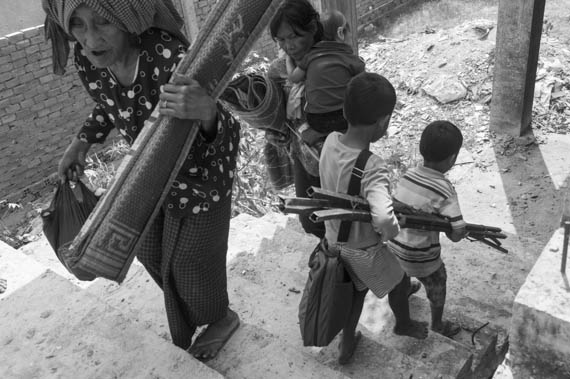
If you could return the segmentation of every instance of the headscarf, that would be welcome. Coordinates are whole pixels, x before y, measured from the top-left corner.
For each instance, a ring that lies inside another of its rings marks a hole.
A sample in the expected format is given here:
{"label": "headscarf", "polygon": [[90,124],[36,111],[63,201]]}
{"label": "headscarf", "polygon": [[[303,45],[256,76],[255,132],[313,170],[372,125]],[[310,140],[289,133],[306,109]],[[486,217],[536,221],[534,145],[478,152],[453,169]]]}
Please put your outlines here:
{"label": "headscarf", "polygon": [[86,5],[120,29],[133,34],[139,35],[151,27],[155,27],[167,31],[186,43],[189,42],[180,30],[184,23],[182,18],[170,0],[42,0],[42,7],[46,13],[45,28],[46,39],[51,40],[52,48],[53,70],[55,74],[63,75],[70,51],[69,42],[74,40],[70,32],[69,23],[72,13],[81,5]]}

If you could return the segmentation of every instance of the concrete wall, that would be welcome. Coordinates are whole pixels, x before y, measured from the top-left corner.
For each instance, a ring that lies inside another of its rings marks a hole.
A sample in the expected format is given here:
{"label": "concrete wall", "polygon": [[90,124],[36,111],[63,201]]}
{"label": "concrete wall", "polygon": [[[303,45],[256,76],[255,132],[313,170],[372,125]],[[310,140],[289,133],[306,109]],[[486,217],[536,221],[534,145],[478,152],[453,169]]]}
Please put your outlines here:
{"label": "concrete wall", "polygon": [[[76,75],[73,65],[69,64],[67,73],[62,77],[54,75],[51,68],[51,45],[45,41],[42,25],[20,31],[0,38],[0,200],[6,199],[20,201],[24,195],[42,192],[42,187],[53,183],[53,175],[56,171],[58,161],[65,149],[93,106]],[[357,0],[360,24],[369,23],[386,16],[392,11],[417,0]],[[253,48],[257,53],[272,59],[277,55],[277,47],[267,31]],[[199,23],[203,23],[216,0],[195,0],[196,17]]]}
{"label": "concrete wall", "polygon": [[510,343],[510,358],[514,378],[534,378],[547,379],[570,378],[570,286],[568,278],[570,271],[570,265],[567,265],[565,274],[560,272],[564,238],[563,228],[559,228],[554,234],[543,250],[518,293],[513,304],[512,323],[509,335]]}

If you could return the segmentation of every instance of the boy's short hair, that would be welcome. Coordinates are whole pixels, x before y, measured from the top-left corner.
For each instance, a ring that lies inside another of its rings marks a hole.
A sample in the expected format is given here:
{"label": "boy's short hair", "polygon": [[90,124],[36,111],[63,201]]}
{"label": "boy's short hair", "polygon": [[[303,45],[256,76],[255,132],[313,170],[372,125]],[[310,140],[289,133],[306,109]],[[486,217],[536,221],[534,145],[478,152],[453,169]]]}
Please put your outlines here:
{"label": "boy's short hair", "polygon": [[454,154],[458,154],[463,142],[463,137],[459,128],[449,121],[438,120],[428,124],[422,133],[420,141],[420,152],[424,159],[431,162],[439,162],[444,160]]}
{"label": "boy's short hair", "polygon": [[351,79],[347,86],[344,103],[344,116],[350,125],[371,125],[377,122],[381,117],[391,115],[396,103],[396,93],[394,88],[390,82],[384,77],[376,73],[362,72]]}

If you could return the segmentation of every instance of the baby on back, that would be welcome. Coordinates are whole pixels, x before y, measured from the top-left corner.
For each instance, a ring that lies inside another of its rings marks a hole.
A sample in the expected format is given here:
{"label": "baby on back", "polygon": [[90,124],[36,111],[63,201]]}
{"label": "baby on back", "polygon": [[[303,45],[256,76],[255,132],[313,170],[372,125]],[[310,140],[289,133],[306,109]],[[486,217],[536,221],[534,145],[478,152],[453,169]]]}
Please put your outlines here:
{"label": "baby on back", "polygon": [[343,103],[347,84],[350,79],[365,69],[365,64],[354,52],[353,48],[347,43],[351,35],[351,30],[346,18],[341,12],[333,10],[325,13],[322,18],[323,30],[323,40],[317,43],[313,47],[296,66],[291,59],[287,59],[289,78],[294,84],[305,80],[305,91],[306,103],[304,109],[309,126],[316,131],[322,133],[329,133],[333,131],[346,131],[347,125],[342,113]]}

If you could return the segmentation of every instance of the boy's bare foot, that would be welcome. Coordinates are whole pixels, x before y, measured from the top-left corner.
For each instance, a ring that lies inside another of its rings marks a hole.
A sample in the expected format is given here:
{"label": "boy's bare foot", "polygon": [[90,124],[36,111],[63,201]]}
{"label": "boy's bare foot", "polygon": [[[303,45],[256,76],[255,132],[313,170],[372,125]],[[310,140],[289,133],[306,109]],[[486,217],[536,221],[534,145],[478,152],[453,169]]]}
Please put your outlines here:
{"label": "boy's bare foot", "polygon": [[408,323],[404,325],[396,325],[393,330],[394,333],[398,335],[402,335],[411,337],[419,339],[425,339],[428,334],[428,327],[426,322],[421,322],[414,320],[410,319]]}
{"label": "boy's bare foot", "polygon": [[430,327],[432,330],[449,338],[457,334],[461,331],[461,327],[459,324],[451,322],[452,321],[442,321],[439,325]]}
{"label": "boy's bare foot", "polygon": [[345,338],[343,333],[341,341],[339,344],[339,352],[340,352],[339,356],[338,361],[340,365],[344,365],[350,362],[353,356],[359,342],[363,334],[359,331],[354,334],[353,338]]}
{"label": "boy's bare foot", "polygon": [[193,345],[189,348],[188,352],[196,358],[200,360],[205,361],[215,358],[218,353],[233,334],[240,324],[239,316],[235,312],[228,308],[226,317],[216,322],[209,325],[201,335],[197,337]]}

